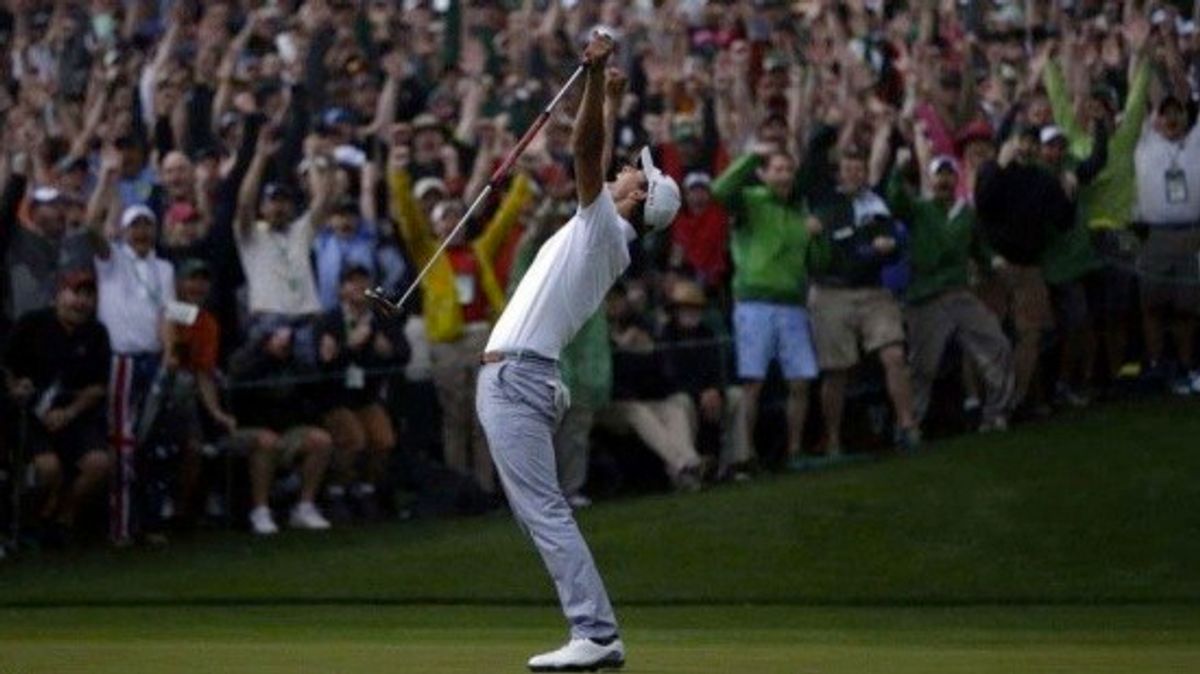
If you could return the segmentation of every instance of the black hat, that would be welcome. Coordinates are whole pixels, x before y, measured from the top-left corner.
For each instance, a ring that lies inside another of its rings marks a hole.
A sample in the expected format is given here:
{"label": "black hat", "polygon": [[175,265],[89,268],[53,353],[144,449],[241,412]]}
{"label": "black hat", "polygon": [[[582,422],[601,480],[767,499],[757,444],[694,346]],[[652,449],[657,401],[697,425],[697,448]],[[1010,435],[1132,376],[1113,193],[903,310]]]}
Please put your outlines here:
{"label": "black hat", "polygon": [[210,266],[205,260],[198,258],[188,258],[179,263],[177,274],[178,278],[191,278],[197,276],[203,276],[210,279],[212,275]]}

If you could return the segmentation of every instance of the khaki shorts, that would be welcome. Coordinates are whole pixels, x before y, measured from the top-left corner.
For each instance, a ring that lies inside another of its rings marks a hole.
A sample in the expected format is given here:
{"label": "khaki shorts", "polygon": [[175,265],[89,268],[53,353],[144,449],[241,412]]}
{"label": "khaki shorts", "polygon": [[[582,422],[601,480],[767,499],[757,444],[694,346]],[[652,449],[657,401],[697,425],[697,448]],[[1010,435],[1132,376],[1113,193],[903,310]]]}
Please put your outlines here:
{"label": "khaki shorts", "polygon": [[1034,333],[1052,329],[1055,325],[1047,286],[1039,266],[1028,266],[1010,265],[995,272],[980,285],[976,293],[984,303],[1001,321],[1011,320],[1013,329],[1018,333]]}
{"label": "khaki shorts", "polygon": [[1138,261],[1138,271],[1141,278],[1141,292],[1143,307],[1154,309],[1171,309],[1175,312],[1191,315],[1200,314],[1200,227],[1179,229],[1151,229]]}
{"label": "khaki shorts", "polygon": [[858,363],[863,353],[871,353],[890,345],[904,343],[905,339],[902,314],[899,304],[888,290],[875,288],[853,289],[814,287],[810,294],[809,303],[818,362],[822,370],[837,370],[848,369]]}
{"label": "khaki shorts", "polygon": [[[293,426],[280,434],[277,447],[278,453],[278,466],[290,466],[295,463],[307,437],[312,430],[320,430],[313,426]],[[252,428],[246,428],[235,431],[226,441],[232,453],[239,456],[248,456],[259,441],[259,435],[266,429]]]}

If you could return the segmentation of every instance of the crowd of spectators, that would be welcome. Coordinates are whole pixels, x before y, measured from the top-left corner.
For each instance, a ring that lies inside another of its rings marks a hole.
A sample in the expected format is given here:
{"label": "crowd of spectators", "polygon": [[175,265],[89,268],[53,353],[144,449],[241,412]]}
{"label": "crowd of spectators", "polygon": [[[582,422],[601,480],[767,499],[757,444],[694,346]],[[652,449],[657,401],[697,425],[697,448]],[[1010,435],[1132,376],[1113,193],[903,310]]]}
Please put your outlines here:
{"label": "crowd of spectators", "polygon": [[[53,544],[92,520],[118,545],[151,540],[232,506],[255,534],[272,535],[283,507],[290,527],[312,529],[398,514],[396,492],[448,491],[480,510],[502,503],[474,406],[475,375],[490,326],[543,242],[575,211],[570,141],[577,90],[570,93],[497,192],[436,261],[433,254],[519,136],[568,77],[589,34],[603,28],[618,39],[605,101],[606,144],[615,171],[647,148],[683,189],[685,203],[669,233],[633,243],[633,267],[560,359],[573,401],[556,437],[561,485],[574,508],[588,505],[591,444],[646,448],[661,461],[661,482],[683,492],[769,467],[800,471],[889,447],[908,453],[942,432],[991,432],[1134,389],[1200,395],[1196,326],[1200,311],[1200,4],[1146,0],[634,0],[7,0],[0,4],[0,346],[3,359],[0,466],[26,490],[27,519]],[[363,292],[376,285],[395,297],[433,260],[417,296],[395,320],[372,313]]]}

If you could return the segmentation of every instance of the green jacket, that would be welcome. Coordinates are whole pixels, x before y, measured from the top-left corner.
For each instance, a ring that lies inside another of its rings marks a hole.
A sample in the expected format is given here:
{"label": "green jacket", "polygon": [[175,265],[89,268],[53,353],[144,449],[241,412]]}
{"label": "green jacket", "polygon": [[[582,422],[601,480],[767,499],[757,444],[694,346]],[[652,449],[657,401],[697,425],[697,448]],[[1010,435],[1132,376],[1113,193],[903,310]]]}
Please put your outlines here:
{"label": "green jacket", "polygon": [[793,189],[791,199],[781,200],[766,186],[751,183],[760,161],[758,155],[746,155],[736,160],[713,184],[713,196],[731,213],[734,225],[730,233],[731,256],[734,264],[733,291],[735,299],[802,305],[806,303],[807,287],[806,257],[809,239],[805,224],[807,213],[800,196],[803,192],[798,183]]}
{"label": "green jacket", "polygon": [[[611,401],[613,381],[611,345],[605,310],[602,305],[583,325],[580,330],[561,352],[559,362],[563,381],[571,395],[571,404],[598,409]],[[523,238],[514,256],[507,290],[510,297],[533,262],[538,251],[548,238],[553,229],[547,228],[543,236]]]}
{"label": "green jacket", "polygon": [[916,198],[898,173],[892,173],[887,188],[888,202],[894,215],[908,225],[908,246],[911,275],[905,298],[909,304],[921,304],[949,291],[968,288],[970,283],[970,262],[973,258],[986,268],[991,256],[977,230],[974,209],[965,201],[949,202],[933,199]]}
{"label": "green jacket", "polygon": [[[1133,79],[1120,121],[1109,140],[1107,164],[1091,183],[1079,190],[1078,208],[1082,222],[1090,229],[1126,228],[1131,219],[1136,197],[1136,183],[1134,163],[1134,152],[1147,111],[1148,90],[1151,78],[1149,59],[1142,59]],[[1044,82],[1053,111],[1056,124],[1062,128],[1069,141],[1071,154],[1081,160],[1091,154],[1093,141],[1087,130],[1082,127],[1075,115],[1062,71],[1057,62],[1048,63],[1044,76]]]}

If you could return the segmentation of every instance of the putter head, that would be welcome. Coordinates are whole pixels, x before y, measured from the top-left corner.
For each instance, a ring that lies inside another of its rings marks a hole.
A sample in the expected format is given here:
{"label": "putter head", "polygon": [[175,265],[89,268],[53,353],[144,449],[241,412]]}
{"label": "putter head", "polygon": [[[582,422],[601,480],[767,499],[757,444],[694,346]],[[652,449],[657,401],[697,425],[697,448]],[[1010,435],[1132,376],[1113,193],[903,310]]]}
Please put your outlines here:
{"label": "putter head", "polygon": [[364,294],[368,299],[370,305],[374,311],[383,317],[391,318],[399,315],[399,307],[386,297],[386,293],[382,287],[365,290]]}

